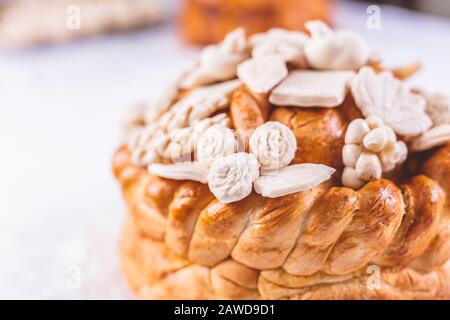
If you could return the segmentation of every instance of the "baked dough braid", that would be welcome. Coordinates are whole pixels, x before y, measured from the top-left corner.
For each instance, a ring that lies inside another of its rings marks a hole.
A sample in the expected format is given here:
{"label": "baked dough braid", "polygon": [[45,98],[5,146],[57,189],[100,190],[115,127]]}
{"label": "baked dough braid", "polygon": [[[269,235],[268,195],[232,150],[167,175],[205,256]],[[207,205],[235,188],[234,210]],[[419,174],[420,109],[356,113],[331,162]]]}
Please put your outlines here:
{"label": "baked dough braid", "polygon": [[[132,163],[129,150],[125,147],[120,148],[114,159],[114,172],[121,185],[130,213],[123,237],[122,252],[125,272],[132,287],[141,298],[160,299],[410,299],[450,298],[450,237],[449,205],[450,179],[450,144],[441,148],[424,161],[420,174],[400,185],[385,179],[371,181],[358,191],[345,188],[329,181],[310,190],[274,199],[265,198],[253,193],[243,200],[229,204],[220,203],[209,191],[206,185],[195,182],[172,181],[152,176]],[[342,164],[339,155],[347,122],[338,110],[292,109],[277,109],[270,118],[288,125],[295,133],[300,151],[294,162],[324,163],[339,168]],[[381,268],[381,281],[377,287],[368,286],[373,276],[370,268]]]}

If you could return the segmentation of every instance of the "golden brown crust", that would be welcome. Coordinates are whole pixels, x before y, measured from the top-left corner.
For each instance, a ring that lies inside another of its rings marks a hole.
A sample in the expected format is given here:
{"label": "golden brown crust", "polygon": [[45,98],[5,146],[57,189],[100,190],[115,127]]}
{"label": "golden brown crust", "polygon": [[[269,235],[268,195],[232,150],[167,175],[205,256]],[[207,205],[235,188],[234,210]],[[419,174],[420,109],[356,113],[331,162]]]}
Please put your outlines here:
{"label": "golden brown crust", "polygon": [[448,196],[450,193],[450,144],[438,149],[424,164],[422,172],[432,179],[437,182],[446,193]]}
{"label": "golden brown crust", "polygon": [[179,256],[187,257],[190,241],[196,221],[202,209],[215,199],[207,185],[190,181],[181,185],[176,192],[170,207],[167,222],[167,228],[165,240],[166,246]]}
{"label": "golden brown crust", "polygon": [[258,299],[258,288],[257,290],[258,283],[259,271],[248,267],[239,263],[232,259],[228,259],[211,269],[211,282],[218,299]]}
{"label": "golden brown crust", "polygon": [[425,162],[422,167],[422,172],[435,181],[444,191],[446,196],[443,209],[438,227],[437,235],[434,238],[423,255],[411,263],[416,268],[423,270],[428,270],[433,267],[441,265],[450,259],[450,144],[447,145],[435,151]]}
{"label": "golden brown crust", "polygon": [[262,198],[261,203],[254,211],[247,226],[240,236],[231,254],[234,259],[250,267],[261,269],[266,269],[275,268],[281,266],[291,251],[294,245],[300,231],[300,226],[306,214],[314,202],[325,190],[325,186],[321,185],[311,190],[273,199],[271,198]]}
{"label": "golden brown crust", "polygon": [[294,133],[297,139],[297,151],[293,163],[313,163],[324,164],[332,167],[338,169],[343,167],[341,152],[344,144],[344,136],[347,125],[347,121],[339,111],[334,109],[294,108],[277,108],[269,118],[273,121],[278,121],[289,127]]}
{"label": "golden brown crust", "polygon": [[[446,146],[435,152],[423,165],[424,175],[415,177],[400,188],[387,179],[372,181],[358,191],[333,186],[328,182],[308,191],[273,199],[265,198],[254,194],[236,203],[222,204],[215,199],[206,186],[195,182],[177,182],[153,177],[132,165],[127,148],[120,148],[113,162],[114,172],[121,185],[130,213],[132,223],[128,223],[123,242],[124,267],[129,281],[140,297],[157,298],[211,299],[215,298],[246,299],[260,298],[305,299],[329,298],[370,299],[449,298],[448,265],[443,266],[450,258],[450,221],[448,196],[450,167],[449,154],[450,147]],[[368,290],[366,282],[368,278],[367,266],[381,267],[383,280],[380,288]],[[178,286],[186,282],[193,287],[189,290],[179,290]],[[291,109],[279,113],[280,118],[292,116]],[[152,266],[150,261],[157,261],[157,266]]]}
{"label": "golden brown crust", "polygon": [[113,158],[112,169],[113,167],[113,173],[115,177],[120,184],[123,190],[130,189],[131,185],[135,184],[139,180],[140,176],[144,174],[145,171],[132,163],[131,158],[131,154],[128,148],[123,146],[118,149]]}
{"label": "golden brown crust", "polygon": [[242,88],[235,91],[230,107],[230,111],[233,128],[236,130],[239,136],[242,146],[241,150],[248,150],[249,140],[252,131],[265,122],[268,110],[263,110],[253,96],[244,89]]}
{"label": "golden brown crust", "polygon": [[450,262],[427,272],[421,272],[410,268],[394,269],[380,269],[379,278],[375,278],[369,268],[343,275],[330,275],[323,272],[318,272],[308,276],[294,276],[279,268],[260,272],[241,264],[232,259],[228,259],[211,268],[193,264],[172,254],[163,244],[147,239],[141,235],[131,220],[125,226],[122,242],[122,259],[124,272],[134,292],[142,299],[450,299]]}
{"label": "golden brown crust", "polygon": [[435,235],[437,234],[440,217],[443,207],[445,197],[441,188],[432,180],[425,176],[417,176],[404,186],[403,191],[406,204],[406,211],[401,226],[397,232],[395,239],[383,253],[375,259],[375,263],[385,266],[405,265],[415,258],[421,255],[429,245]]}
{"label": "golden brown crust", "polygon": [[137,226],[133,218],[129,217],[126,221],[122,238],[121,250],[123,265],[128,282],[133,290],[138,290],[144,283],[151,284],[156,282],[166,275],[174,272],[188,265],[189,261],[179,258],[169,250],[167,250],[163,242],[153,240],[143,235],[143,234]]}
{"label": "golden brown crust", "polygon": [[332,274],[343,274],[353,272],[363,267],[374,257],[382,252],[392,240],[400,224],[404,211],[404,207],[401,192],[395,185],[387,180],[378,180],[370,182],[359,191],[360,208],[353,218],[351,222],[341,235],[330,254],[326,264],[323,266],[326,272]]}
{"label": "golden brown crust", "polygon": [[211,288],[209,269],[198,265],[192,265],[172,273],[168,274],[157,282],[151,285],[141,287],[137,294],[139,298],[152,300],[157,299],[161,300],[165,299],[186,300],[200,300],[215,299],[216,295]]}
{"label": "golden brown crust", "polygon": [[302,228],[302,237],[298,237],[296,244],[283,266],[286,271],[295,275],[310,275],[319,271],[329,255],[334,245],[341,235],[352,219],[355,212],[359,209],[358,194],[351,189],[343,188],[332,188],[323,195],[314,205],[308,214]]}
{"label": "golden brown crust", "polygon": [[[300,299],[304,300],[319,299],[377,299],[375,300],[388,299],[404,300],[411,299],[450,299],[450,293],[449,283],[450,273],[450,264],[448,264],[426,273],[422,273],[409,268],[397,270],[393,269],[380,269],[380,279],[374,279],[370,269],[364,270],[361,273],[343,276],[316,275],[318,280],[316,284],[308,287],[289,287],[284,284],[276,283],[262,272],[259,283],[260,291],[269,294],[264,298],[275,299]],[[293,283],[296,280],[288,280]]]}
{"label": "golden brown crust", "polygon": [[348,122],[350,122],[356,119],[360,118],[364,118],[363,114],[357,106],[352,95],[347,95],[343,103],[339,108],[339,109],[346,118]]}
{"label": "golden brown crust", "polygon": [[227,258],[230,254],[246,225],[253,210],[261,198],[255,194],[251,195],[240,201],[225,205],[218,200],[214,200],[202,210],[198,219],[194,234],[190,243],[189,258],[193,262],[207,266],[214,266],[219,262]]}

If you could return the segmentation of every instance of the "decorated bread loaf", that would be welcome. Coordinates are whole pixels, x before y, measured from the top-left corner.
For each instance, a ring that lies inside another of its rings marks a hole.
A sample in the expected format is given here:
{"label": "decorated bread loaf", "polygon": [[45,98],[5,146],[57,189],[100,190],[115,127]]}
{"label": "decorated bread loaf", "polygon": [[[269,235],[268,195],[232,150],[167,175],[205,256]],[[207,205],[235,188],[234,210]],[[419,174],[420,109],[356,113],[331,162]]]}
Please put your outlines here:
{"label": "decorated bread loaf", "polygon": [[131,111],[123,125],[125,142],[116,152],[113,162],[113,171],[121,187],[128,211],[121,249],[124,272],[137,297],[151,299],[425,299],[450,298],[450,144],[450,104],[447,96],[410,88],[404,80],[417,70],[417,65],[387,71],[379,58],[375,59],[363,38],[351,31],[333,30],[320,20],[306,23],[307,33],[277,29],[247,37],[243,29],[235,29],[221,43],[206,48],[195,65],[181,76],[152,105]]}

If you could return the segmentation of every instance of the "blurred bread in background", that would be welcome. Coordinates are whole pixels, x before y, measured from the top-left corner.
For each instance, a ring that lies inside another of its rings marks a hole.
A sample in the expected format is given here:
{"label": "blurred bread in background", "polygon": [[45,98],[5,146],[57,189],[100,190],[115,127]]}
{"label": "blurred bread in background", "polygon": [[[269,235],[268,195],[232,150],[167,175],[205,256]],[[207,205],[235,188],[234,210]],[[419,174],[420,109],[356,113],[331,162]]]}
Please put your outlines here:
{"label": "blurred bread in background", "polygon": [[239,26],[243,26],[246,30],[247,34],[251,34],[265,31],[272,27],[281,27],[296,30],[303,30],[304,23],[308,20],[319,19],[330,22],[330,1],[326,0],[279,0],[275,1],[271,0],[183,0],[181,15],[181,28],[183,37],[188,43],[197,44],[206,44],[215,43],[223,39],[224,35]]}
{"label": "blurred bread in background", "polygon": [[71,39],[111,32],[116,32],[145,27],[161,20],[163,15],[161,3],[156,0],[14,0],[12,1],[0,1],[0,48],[16,48],[67,41]]}

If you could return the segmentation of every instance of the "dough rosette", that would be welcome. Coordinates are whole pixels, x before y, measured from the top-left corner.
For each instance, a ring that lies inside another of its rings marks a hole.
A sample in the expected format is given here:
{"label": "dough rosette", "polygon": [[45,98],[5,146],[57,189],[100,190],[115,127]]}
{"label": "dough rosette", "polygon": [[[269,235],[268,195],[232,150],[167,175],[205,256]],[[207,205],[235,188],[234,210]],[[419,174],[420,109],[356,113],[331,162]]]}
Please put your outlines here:
{"label": "dough rosette", "polygon": [[259,127],[255,130],[250,139],[250,150],[256,157],[261,164],[261,168],[270,170],[282,168],[290,163],[294,158],[297,146],[296,138],[292,131],[286,126],[278,122],[270,121]]}
{"label": "dough rosette", "polygon": [[252,154],[242,152],[230,155],[226,157],[219,158],[214,161],[211,166],[208,173],[208,184],[211,191],[222,203],[229,203],[241,200],[249,195],[252,191],[253,183],[259,176],[259,165],[256,157]]}
{"label": "dough rosette", "polygon": [[209,166],[216,158],[229,155],[235,152],[237,147],[237,141],[235,136],[232,130],[224,126],[220,125],[213,125],[205,131],[203,135],[200,138],[197,145],[196,156],[199,162],[203,163],[205,166]]}

